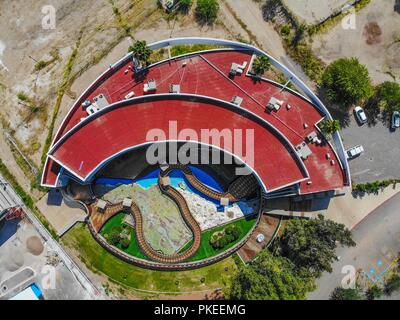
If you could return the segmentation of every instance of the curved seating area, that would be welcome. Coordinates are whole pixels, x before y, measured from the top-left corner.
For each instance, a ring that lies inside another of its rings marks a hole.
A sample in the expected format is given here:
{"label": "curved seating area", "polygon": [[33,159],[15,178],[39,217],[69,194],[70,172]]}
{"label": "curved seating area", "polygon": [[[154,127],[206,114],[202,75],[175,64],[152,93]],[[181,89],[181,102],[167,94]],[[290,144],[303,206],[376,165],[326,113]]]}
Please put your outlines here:
{"label": "curved seating area", "polygon": [[226,198],[229,199],[229,202],[234,202],[238,200],[229,192],[222,193],[212,189],[205,185],[200,181],[197,178],[193,173],[191,169],[185,165],[177,164],[175,165],[169,165],[168,169],[161,173],[161,176],[165,176],[169,174],[173,170],[180,170],[184,173],[186,178],[191,185],[197,190],[208,197],[218,201],[221,201],[222,198]]}

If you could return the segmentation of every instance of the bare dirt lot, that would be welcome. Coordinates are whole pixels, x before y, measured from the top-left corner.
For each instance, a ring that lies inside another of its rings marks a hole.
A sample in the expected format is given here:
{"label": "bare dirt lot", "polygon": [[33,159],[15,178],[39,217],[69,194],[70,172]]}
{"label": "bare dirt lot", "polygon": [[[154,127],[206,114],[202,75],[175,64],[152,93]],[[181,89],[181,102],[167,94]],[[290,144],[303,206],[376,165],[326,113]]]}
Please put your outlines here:
{"label": "bare dirt lot", "polygon": [[400,60],[398,56],[400,49],[400,14],[394,11],[395,0],[372,0],[370,4],[356,14],[355,19],[356,24],[354,29],[343,29],[341,22],[329,31],[314,38],[313,47],[315,53],[323,60],[328,63],[336,59],[344,57],[358,57],[361,63],[365,64],[368,68],[374,83],[380,83],[387,80],[400,82]]}
{"label": "bare dirt lot", "polygon": [[348,0],[301,0],[303,1],[295,0],[283,0],[283,3],[302,21],[308,24],[314,24],[329,17],[332,13],[341,8],[348,3],[353,2]]}
{"label": "bare dirt lot", "polygon": [[[89,297],[87,293],[79,283],[69,269],[61,262],[59,258],[48,244],[43,239],[32,224],[27,219],[19,220],[4,221],[0,226],[0,283],[10,283],[6,290],[3,285],[0,294],[0,300],[9,298],[13,296],[30,284],[35,283],[41,288],[43,295],[45,299],[88,299]],[[55,287],[47,286],[45,269],[54,267],[55,283]],[[9,282],[8,279],[15,279]]]}

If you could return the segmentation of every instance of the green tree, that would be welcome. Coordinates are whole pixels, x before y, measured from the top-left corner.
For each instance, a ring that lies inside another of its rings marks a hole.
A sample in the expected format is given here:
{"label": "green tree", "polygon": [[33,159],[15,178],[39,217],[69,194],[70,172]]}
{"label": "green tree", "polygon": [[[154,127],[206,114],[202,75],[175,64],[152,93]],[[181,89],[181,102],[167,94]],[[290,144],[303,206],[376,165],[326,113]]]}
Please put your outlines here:
{"label": "green tree", "polygon": [[396,291],[400,290],[400,275],[396,274],[393,274],[386,280],[384,289],[384,293],[389,296]]}
{"label": "green tree", "polygon": [[336,287],[332,293],[331,294],[330,299],[333,300],[363,300],[363,297],[361,292],[359,288],[358,287],[354,289],[345,289],[341,287]]}
{"label": "green tree", "polygon": [[368,106],[377,109],[382,109],[391,113],[396,110],[400,112],[400,86],[397,82],[385,81],[376,87],[374,94],[368,102]]}
{"label": "green tree", "polygon": [[305,268],[309,270],[314,277],[319,277],[323,271],[332,272],[331,264],[338,259],[335,252],[337,243],[348,246],[355,246],[355,242],[352,239],[350,231],[343,225],[330,220],[325,220],[323,216],[319,214],[318,218],[312,219],[293,219],[288,222],[282,235],[278,238],[274,244],[274,250],[284,256],[288,258],[299,268]]}
{"label": "green tree", "polygon": [[315,289],[314,279],[307,274],[297,269],[291,261],[283,257],[275,257],[269,251],[265,250],[259,253],[254,261],[250,265],[240,268],[233,281],[230,292],[230,299],[251,300],[282,300],[305,299],[306,293]]}
{"label": "green tree", "polygon": [[257,56],[254,61],[252,66],[252,70],[254,74],[258,76],[262,76],[264,73],[270,69],[271,65],[269,58],[264,56]]}
{"label": "green tree", "polygon": [[360,101],[360,100],[369,98],[373,93],[373,89],[367,68],[364,65],[360,64],[357,58],[344,58],[332,62],[326,69],[322,77],[322,84],[327,96],[330,101],[343,104],[347,107],[352,104]]}
{"label": "green tree", "polygon": [[196,13],[197,19],[198,19],[200,23],[212,24],[216,19],[218,14],[219,9],[219,5],[217,0],[198,0],[197,2]]}
{"label": "green tree", "polygon": [[373,300],[379,298],[383,295],[383,291],[382,288],[381,288],[375,284],[369,288],[366,292],[366,296],[368,300]]}
{"label": "green tree", "polygon": [[116,246],[120,243],[121,239],[121,237],[122,227],[116,226],[111,229],[108,235],[108,239],[109,243],[115,246]]}
{"label": "green tree", "polygon": [[143,63],[147,65],[148,62],[152,51],[148,47],[146,41],[141,41],[139,40],[134,43],[128,48],[128,52],[132,52],[136,59]]}
{"label": "green tree", "polygon": [[337,120],[331,120],[327,119],[319,123],[319,127],[323,133],[328,134],[332,134],[340,130],[341,128],[340,122]]}
{"label": "green tree", "polygon": [[193,0],[180,0],[179,5],[179,10],[185,13],[187,13],[192,5],[193,4]]}
{"label": "green tree", "polygon": [[128,238],[124,238],[120,240],[121,247],[124,249],[127,249],[128,248],[130,244],[130,240]]}

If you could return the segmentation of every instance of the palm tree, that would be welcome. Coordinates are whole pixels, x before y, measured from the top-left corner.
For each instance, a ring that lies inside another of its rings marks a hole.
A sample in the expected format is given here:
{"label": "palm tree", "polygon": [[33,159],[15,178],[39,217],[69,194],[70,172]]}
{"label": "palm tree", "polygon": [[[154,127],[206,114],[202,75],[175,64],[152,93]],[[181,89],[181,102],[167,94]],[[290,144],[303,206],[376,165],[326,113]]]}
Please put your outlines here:
{"label": "palm tree", "polygon": [[323,133],[328,134],[332,134],[340,130],[341,126],[340,127],[340,122],[337,120],[323,120],[319,125],[320,128]]}
{"label": "palm tree", "polygon": [[133,54],[137,60],[147,65],[150,56],[152,51],[148,47],[146,41],[140,41],[138,40],[128,48],[128,52],[133,52]]}
{"label": "palm tree", "polygon": [[258,76],[262,76],[264,73],[270,69],[271,65],[269,58],[264,56],[258,56],[254,61],[253,63],[252,70],[254,74]]}

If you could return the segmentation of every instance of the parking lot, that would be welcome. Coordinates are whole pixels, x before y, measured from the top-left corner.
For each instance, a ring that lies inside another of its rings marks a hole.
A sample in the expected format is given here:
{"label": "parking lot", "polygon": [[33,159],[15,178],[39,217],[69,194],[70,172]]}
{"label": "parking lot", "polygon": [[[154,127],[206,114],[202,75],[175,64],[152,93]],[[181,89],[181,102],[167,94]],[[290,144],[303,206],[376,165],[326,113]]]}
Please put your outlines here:
{"label": "parking lot", "polygon": [[352,178],[355,183],[362,183],[395,178],[400,178],[400,130],[393,132],[387,126],[380,121],[374,126],[366,124],[360,127],[352,114],[347,127],[343,128],[341,132],[345,148],[349,148],[358,145],[363,145],[365,152],[361,156],[349,161]]}

